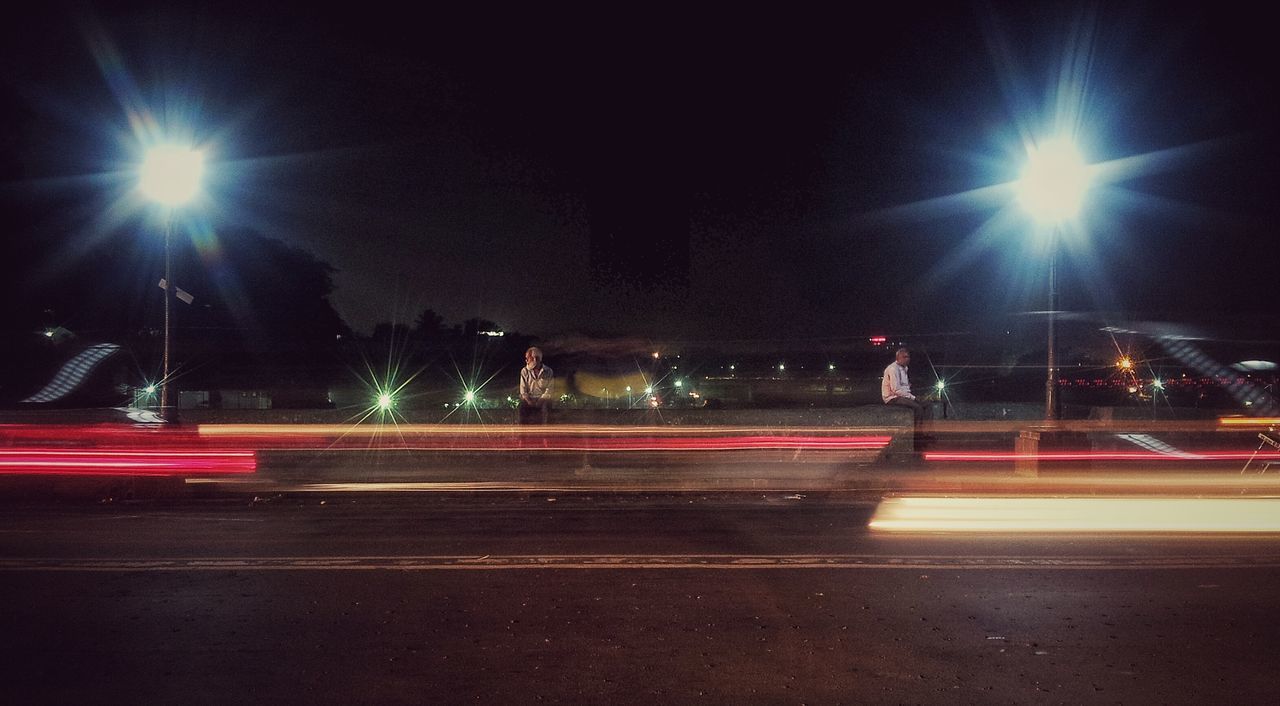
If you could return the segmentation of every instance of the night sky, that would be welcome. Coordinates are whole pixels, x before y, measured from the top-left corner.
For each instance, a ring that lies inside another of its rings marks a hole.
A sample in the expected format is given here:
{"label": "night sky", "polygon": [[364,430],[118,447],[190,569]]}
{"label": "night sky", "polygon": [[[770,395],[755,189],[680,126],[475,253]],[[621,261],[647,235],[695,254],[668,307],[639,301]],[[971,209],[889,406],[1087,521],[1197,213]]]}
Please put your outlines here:
{"label": "night sky", "polygon": [[[132,105],[171,131],[185,126],[210,155],[205,217],[215,229],[249,227],[312,252],[337,268],[334,306],[357,331],[434,308],[452,322],[479,315],[524,332],[625,334],[705,340],[859,336],[875,332],[923,333],[981,328],[1044,305],[1044,262],[1016,217],[995,218],[1008,197],[911,204],[1013,180],[1022,155],[1019,129],[1043,133],[1064,101],[1079,106],[1079,140],[1091,163],[1148,154],[1132,177],[1094,194],[1086,209],[1087,244],[1063,250],[1063,309],[1211,325],[1237,315],[1274,314],[1280,287],[1276,262],[1277,66],[1270,24],[1244,12],[1150,4],[1096,6],[982,3],[935,10],[911,3],[890,14],[696,12],[639,5],[587,12],[390,13],[213,4],[196,9],[62,7],[55,3],[15,16],[3,30],[4,104],[0,142],[7,243],[29,237],[62,244],[142,237],[143,216],[104,219],[138,155],[126,112]],[[5,259],[19,286],[50,286],[22,278],[47,265]]]}

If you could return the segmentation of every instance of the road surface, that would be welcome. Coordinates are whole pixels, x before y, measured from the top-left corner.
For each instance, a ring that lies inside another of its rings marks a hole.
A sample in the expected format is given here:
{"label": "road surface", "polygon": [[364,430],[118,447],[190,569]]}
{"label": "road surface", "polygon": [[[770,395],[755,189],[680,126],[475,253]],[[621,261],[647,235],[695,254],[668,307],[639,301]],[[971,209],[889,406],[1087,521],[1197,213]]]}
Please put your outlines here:
{"label": "road surface", "polygon": [[1176,535],[884,535],[867,529],[879,498],[867,493],[308,493],[140,501],[6,500],[0,510],[0,673],[8,703],[806,703],[1271,703],[1280,691],[1277,587],[1280,583],[1280,537]]}

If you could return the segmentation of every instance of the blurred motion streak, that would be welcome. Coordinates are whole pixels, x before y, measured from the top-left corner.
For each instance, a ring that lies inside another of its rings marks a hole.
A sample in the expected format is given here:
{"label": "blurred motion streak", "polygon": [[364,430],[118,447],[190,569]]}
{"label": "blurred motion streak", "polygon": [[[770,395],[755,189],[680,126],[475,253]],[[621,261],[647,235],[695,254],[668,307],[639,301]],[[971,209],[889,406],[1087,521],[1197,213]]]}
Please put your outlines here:
{"label": "blurred motion streak", "polygon": [[161,426],[82,425],[0,425],[0,442],[15,450],[25,445],[64,447],[68,449],[184,447],[190,449],[218,449],[226,447],[281,450],[427,450],[465,452],[484,451],[568,451],[637,452],[772,450],[840,451],[885,449],[893,438],[888,434],[850,434],[848,429],[729,427],[700,427],[696,428],[577,426],[537,427],[487,425],[379,424],[227,424],[172,429]]}
{"label": "blurred motion streak", "polygon": [[1246,451],[1172,452],[1137,452],[1081,451],[1077,452],[1051,452],[1034,454],[1007,452],[928,452],[924,454],[925,461],[942,462],[994,462],[1039,461],[1084,462],[1098,461],[1125,462],[1172,461],[1231,461],[1256,459],[1261,460],[1280,460],[1280,453],[1254,453]]}
{"label": "blurred motion streak", "polygon": [[1198,533],[1280,533],[1280,498],[1109,498],[1087,497],[1059,498],[1011,497],[902,497],[887,499],[880,503],[869,525],[874,532],[979,532],[1002,533],[1033,532],[1175,532]]}
{"label": "blurred motion streak", "polygon": [[158,449],[134,451],[26,448],[22,449],[0,449],[0,475],[127,475],[178,476],[190,474],[244,474],[256,472],[255,454],[251,451],[199,451]]}
{"label": "blurred motion streak", "polygon": [[1234,427],[1259,427],[1280,426],[1280,417],[1249,418],[1247,417],[1224,417],[1219,419],[1219,423],[1223,426]]}

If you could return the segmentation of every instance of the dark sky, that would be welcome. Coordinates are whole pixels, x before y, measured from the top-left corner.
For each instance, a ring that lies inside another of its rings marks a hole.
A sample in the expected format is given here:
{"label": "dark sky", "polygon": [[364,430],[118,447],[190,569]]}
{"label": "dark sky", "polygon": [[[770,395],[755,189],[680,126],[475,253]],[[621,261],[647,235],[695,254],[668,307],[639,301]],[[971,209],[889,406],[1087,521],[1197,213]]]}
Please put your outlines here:
{"label": "dark sky", "polygon": [[112,204],[101,179],[71,177],[117,171],[131,164],[128,107],[150,112],[168,130],[185,124],[210,153],[207,210],[215,229],[248,226],[311,251],[337,268],[335,306],[357,330],[433,307],[452,320],[484,315],[510,328],[546,334],[577,330],[705,339],[853,336],[875,331],[944,331],[979,327],[1009,313],[1043,308],[1044,260],[1029,251],[1019,222],[974,236],[1001,203],[937,210],[895,207],[1009,180],[1017,174],[1018,128],[1042,131],[1065,75],[1079,78],[1064,95],[1081,97],[1081,133],[1091,162],[1181,147],[1090,202],[1087,249],[1063,253],[1064,307],[1205,323],[1243,312],[1274,312],[1279,289],[1275,258],[1277,79],[1272,32],[1261,18],[1209,6],[1032,4],[906,5],[896,11],[749,13],[631,7],[578,14],[492,11],[468,15],[209,4],[196,8],[51,6],[20,16],[4,29],[3,191],[15,238],[74,239],[136,237],[142,218],[100,222]]}

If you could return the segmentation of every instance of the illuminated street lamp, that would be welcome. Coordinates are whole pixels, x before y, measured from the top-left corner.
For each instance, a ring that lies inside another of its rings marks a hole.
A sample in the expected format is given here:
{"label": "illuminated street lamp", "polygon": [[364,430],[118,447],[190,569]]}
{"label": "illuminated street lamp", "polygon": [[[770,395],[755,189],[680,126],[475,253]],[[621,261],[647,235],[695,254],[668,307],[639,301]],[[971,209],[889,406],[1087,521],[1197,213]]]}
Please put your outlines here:
{"label": "illuminated street lamp", "polygon": [[160,382],[160,416],[168,421],[170,405],[169,400],[171,318],[171,299],[178,293],[172,277],[171,239],[174,210],[188,202],[198,194],[203,174],[203,152],[188,147],[176,145],[162,145],[149,150],[140,169],[139,190],[148,198],[166,209],[164,234],[165,270],[162,375]]}
{"label": "illuminated street lamp", "polygon": [[390,392],[380,392],[376,398],[376,405],[378,410],[384,413],[390,411],[395,404],[395,400],[393,396]]}
{"label": "illuminated street lamp", "polygon": [[1056,273],[1057,243],[1059,228],[1079,215],[1089,189],[1090,170],[1076,147],[1068,140],[1057,138],[1028,146],[1027,160],[1016,188],[1019,203],[1026,212],[1049,229],[1049,293],[1046,384],[1046,420],[1057,419],[1057,378],[1055,325],[1057,302]]}

